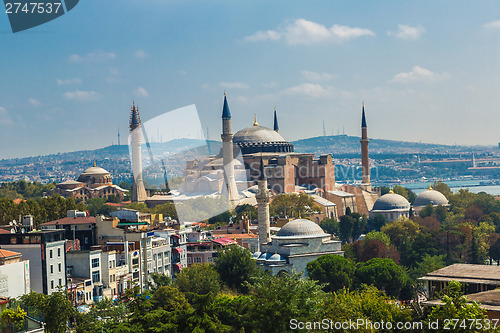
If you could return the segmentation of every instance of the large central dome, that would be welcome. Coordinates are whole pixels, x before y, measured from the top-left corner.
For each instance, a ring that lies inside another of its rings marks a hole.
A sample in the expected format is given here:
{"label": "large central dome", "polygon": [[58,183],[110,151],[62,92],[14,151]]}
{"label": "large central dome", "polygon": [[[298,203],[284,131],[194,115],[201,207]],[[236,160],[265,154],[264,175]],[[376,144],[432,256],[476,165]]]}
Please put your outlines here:
{"label": "large central dome", "polygon": [[234,144],[238,146],[242,150],[243,154],[266,152],[293,152],[293,145],[287,141],[277,132],[271,129],[259,125],[245,128],[239,131],[234,135],[233,140]]}
{"label": "large central dome", "polygon": [[287,223],[280,229],[276,235],[276,237],[303,238],[327,237],[331,235],[325,233],[320,226],[312,221],[305,219],[296,219]]}

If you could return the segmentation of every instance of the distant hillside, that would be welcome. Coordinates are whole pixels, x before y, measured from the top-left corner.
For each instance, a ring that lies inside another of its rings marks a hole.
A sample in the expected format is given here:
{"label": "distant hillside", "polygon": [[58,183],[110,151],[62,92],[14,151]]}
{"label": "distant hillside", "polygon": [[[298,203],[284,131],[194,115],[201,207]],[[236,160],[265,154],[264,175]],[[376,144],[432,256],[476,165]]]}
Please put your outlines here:
{"label": "distant hillside", "polygon": [[[445,154],[474,151],[488,149],[485,147],[476,147],[454,146],[422,143],[377,139],[370,139],[369,148],[371,155],[382,154]],[[332,153],[335,157],[356,154],[360,154],[360,137],[341,135],[335,136],[323,136],[304,139],[292,142],[296,152],[321,154]]]}

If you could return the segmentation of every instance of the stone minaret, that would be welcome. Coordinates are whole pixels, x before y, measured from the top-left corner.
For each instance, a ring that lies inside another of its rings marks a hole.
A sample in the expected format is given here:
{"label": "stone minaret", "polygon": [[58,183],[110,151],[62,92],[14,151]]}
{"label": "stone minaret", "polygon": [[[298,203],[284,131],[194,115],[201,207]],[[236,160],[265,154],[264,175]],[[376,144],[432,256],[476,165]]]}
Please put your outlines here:
{"label": "stone minaret", "polygon": [[271,241],[270,234],[270,215],[269,210],[270,192],[267,188],[267,179],[264,170],[263,160],[261,155],[260,170],[258,185],[258,193],[256,194],[256,198],[258,205],[258,226],[259,244],[259,248],[264,244],[266,244]]}
{"label": "stone minaret", "polygon": [[274,112],[274,131],[278,132],[279,134],[279,128],[277,116],[276,107],[275,105]]}
{"label": "stone minaret", "polygon": [[147,196],[143,181],[142,174],[142,167],[141,146],[142,136],[141,123],[138,106],[137,108],[134,101],[131,109],[130,122],[130,143],[131,157],[133,176],[133,184],[131,196],[131,202],[144,202],[147,198]]}
{"label": "stone minaret", "polygon": [[366,122],[364,106],[364,101],[362,107],[362,121],[361,126],[362,134],[360,142],[361,144],[362,166],[362,183],[360,186],[363,190],[371,191],[371,185],[369,171],[370,173],[369,166],[369,155],[368,146],[369,140],[367,134],[367,126]]}
{"label": "stone minaret", "polygon": [[221,137],[223,142],[223,157],[224,175],[224,179],[225,185],[227,189],[229,199],[233,206],[234,206],[238,198],[238,193],[235,181],[234,172],[233,139],[233,135],[231,131],[231,116],[227,101],[226,95],[224,92],[224,101],[222,117],[222,125],[223,129]]}

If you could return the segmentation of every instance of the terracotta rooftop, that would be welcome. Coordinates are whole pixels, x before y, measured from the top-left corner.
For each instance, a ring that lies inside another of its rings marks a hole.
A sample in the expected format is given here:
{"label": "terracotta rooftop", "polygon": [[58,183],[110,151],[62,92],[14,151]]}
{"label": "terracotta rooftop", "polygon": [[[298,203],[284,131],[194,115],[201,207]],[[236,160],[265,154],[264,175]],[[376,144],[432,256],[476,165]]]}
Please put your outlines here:
{"label": "terracotta rooftop", "polygon": [[21,256],[21,253],[16,252],[3,249],[0,249],[0,257],[6,258],[11,257]]}
{"label": "terracotta rooftop", "polygon": [[94,217],[75,217],[77,218],[71,217],[67,217],[61,219],[48,222],[42,224],[42,226],[55,225],[57,224],[62,225],[84,224],[88,224],[90,223],[95,224],[96,222],[96,218]]}

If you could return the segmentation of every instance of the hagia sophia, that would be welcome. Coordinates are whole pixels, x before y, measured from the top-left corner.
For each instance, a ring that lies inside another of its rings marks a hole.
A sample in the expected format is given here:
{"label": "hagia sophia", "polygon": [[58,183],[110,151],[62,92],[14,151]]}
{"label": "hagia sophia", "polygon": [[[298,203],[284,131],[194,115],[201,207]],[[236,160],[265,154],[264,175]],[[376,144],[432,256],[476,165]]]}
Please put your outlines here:
{"label": "hagia sophia", "polygon": [[[324,254],[343,255],[340,242],[331,235],[324,232],[319,225],[319,217],[314,221],[298,218],[285,223],[275,235],[271,235],[269,206],[273,196],[282,193],[308,193],[325,212],[322,217],[339,218],[348,211],[361,213],[372,218],[381,214],[389,223],[401,217],[409,217],[412,207],[405,197],[391,191],[381,196],[372,189],[370,178],[367,125],[364,104],[361,115],[361,138],[362,182],[356,185],[335,183],[335,167],[331,153],[317,157],[312,154],[294,152],[294,146],[280,135],[277,114],[275,108],[273,129],[259,125],[256,118],[252,126],[241,129],[233,135],[231,127],[231,114],[225,93],[222,114],[222,148],[218,154],[189,161],[186,166],[181,189],[153,195],[149,198],[143,183],[141,158],[142,130],[138,107],[134,104],[131,109],[130,122],[130,146],[133,174],[133,184],[130,196],[133,202],[144,202],[150,207],[167,201],[174,202],[178,197],[192,198],[202,195],[226,195],[233,206],[249,203],[258,207],[258,250],[252,255],[259,267],[274,274],[301,272],[306,275],[306,264]],[[110,172],[94,165],[83,172],[77,181],[66,181],[57,185],[53,192],[68,197],[84,200],[95,197],[106,198],[112,194],[122,199],[128,191],[112,184]],[[446,197],[436,190],[430,188],[417,196],[413,205],[414,212],[418,212],[428,205],[449,207]]]}

